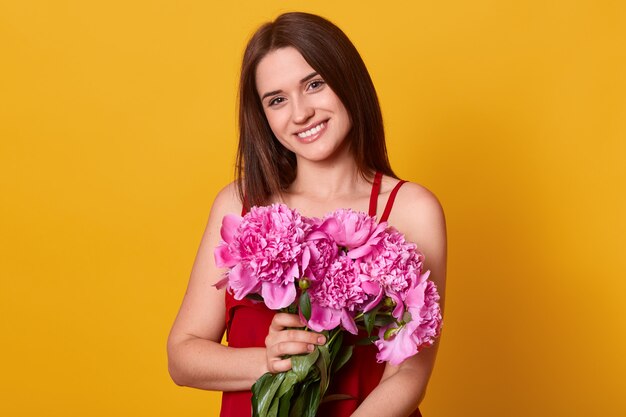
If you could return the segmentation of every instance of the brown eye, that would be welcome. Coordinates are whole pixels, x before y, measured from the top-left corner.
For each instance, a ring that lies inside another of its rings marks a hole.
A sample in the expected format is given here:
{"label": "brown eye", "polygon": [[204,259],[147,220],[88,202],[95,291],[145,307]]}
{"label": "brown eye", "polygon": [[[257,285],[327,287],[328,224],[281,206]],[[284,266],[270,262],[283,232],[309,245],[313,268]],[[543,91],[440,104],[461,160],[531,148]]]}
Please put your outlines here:
{"label": "brown eye", "polygon": [[268,105],[271,106],[277,105],[283,102],[284,100],[284,98],[282,97],[277,97],[269,101]]}
{"label": "brown eye", "polygon": [[309,89],[311,89],[315,90],[321,88],[325,83],[324,81],[320,80],[315,80],[308,84]]}

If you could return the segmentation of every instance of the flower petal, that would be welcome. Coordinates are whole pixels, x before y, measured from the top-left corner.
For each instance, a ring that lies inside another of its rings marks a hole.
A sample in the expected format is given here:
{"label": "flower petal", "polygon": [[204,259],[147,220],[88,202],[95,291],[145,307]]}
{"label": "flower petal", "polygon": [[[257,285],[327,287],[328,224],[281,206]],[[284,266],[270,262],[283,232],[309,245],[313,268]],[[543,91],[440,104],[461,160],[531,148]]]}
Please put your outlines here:
{"label": "flower petal", "polygon": [[[378,225],[373,231],[368,230],[364,228],[359,231],[360,235],[355,234],[351,241],[347,246],[353,248],[347,253],[353,259],[357,259],[369,255],[381,239],[382,235],[386,228],[386,223]],[[364,239],[361,235],[364,235]]]}
{"label": "flower petal", "polygon": [[348,250],[347,256],[348,256],[353,259],[358,259],[363,257],[366,256],[371,253],[375,246],[371,245],[364,245],[359,247],[358,247],[349,251]]}
{"label": "flower petal", "polygon": [[221,237],[225,242],[230,243],[234,240],[235,233],[237,230],[243,218],[239,216],[232,214],[227,214],[222,221],[222,226],[220,232]]}
{"label": "flower petal", "polygon": [[296,289],[293,282],[285,285],[278,285],[268,281],[262,283],[261,293],[267,307],[273,310],[277,310],[288,306],[295,300],[296,294]]}
{"label": "flower petal", "polygon": [[384,340],[384,334],[389,327],[397,327],[394,325],[384,327],[379,330],[379,340],[374,342],[379,351],[376,357],[378,362],[386,361],[393,365],[398,365],[406,359],[418,353],[417,343],[413,339],[411,334],[405,327],[401,328],[395,336],[388,340]]}
{"label": "flower petal", "polygon": [[225,245],[220,245],[215,249],[214,254],[215,262],[217,267],[221,268],[228,267],[232,267],[236,265],[240,260],[231,253],[228,246],[224,244]]}
{"label": "flower petal", "polygon": [[334,314],[335,310],[331,308],[322,307],[314,303],[311,307],[311,317],[308,322],[308,326],[316,332],[320,332],[324,330],[331,330],[336,327],[340,324],[340,314]]}
{"label": "flower petal", "polygon": [[345,310],[342,310],[340,318],[342,326],[344,329],[353,334],[356,335],[358,334],[358,330],[355,322],[352,316],[344,309]]}
{"label": "flower petal", "polygon": [[283,283],[286,284],[290,284],[292,283],[300,277],[298,264],[295,261],[283,275]]}
{"label": "flower petal", "polygon": [[318,229],[333,237],[337,241],[339,241],[338,234],[342,232],[343,229],[337,219],[333,217],[328,217],[330,218],[325,219]]}
{"label": "flower petal", "polygon": [[377,306],[382,299],[384,295],[383,287],[379,287],[379,292],[376,296],[376,297],[366,304],[362,309],[363,312],[367,312],[371,310]]}
{"label": "flower petal", "polygon": [[405,302],[407,307],[414,308],[421,308],[425,301],[425,292],[427,285],[427,281],[425,281],[408,290],[406,296]]}
{"label": "flower petal", "polygon": [[218,281],[217,283],[213,285],[215,288],[219,290],[225,288],[228,284],[229,279],[228,276],[226,276]]}
{"label": "flower petal", "polygon": [[249,268],[245,268],[240,262],[231,269],[228,276],[229,282],[229,286],[233,291],[233,295],[235,299],[240,300],[250,293],[258,291],[258,280]]}
{"label": "flower petal", "polygon": [[309,264],[311,257],[311,255],[310,250],[308,246],[303,247],[302,260],[302,264],[301,269],[303,273],[308,269]]}

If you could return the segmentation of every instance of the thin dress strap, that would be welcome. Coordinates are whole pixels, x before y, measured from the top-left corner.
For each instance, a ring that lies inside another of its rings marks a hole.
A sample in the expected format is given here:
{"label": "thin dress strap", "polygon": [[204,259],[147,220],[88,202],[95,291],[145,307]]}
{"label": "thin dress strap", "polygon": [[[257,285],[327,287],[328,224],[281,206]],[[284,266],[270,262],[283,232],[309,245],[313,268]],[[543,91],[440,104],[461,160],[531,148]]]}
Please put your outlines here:
{"label": "thin dress strap", "polygon": [[248,211],[248,200],[247,195],[244,195],[244,200],[242,204],[241,216],[243,217]]}
{"label": "thin dress strap", "polygon": [[374,178],[374,181],[372,185],[372,189],[370,197],[369,212],[369,216],[376,216],[377,210],[377,202],[382,180],[382,173],[377,171]]}
{"label": "thin dress strap", "polygon": [[391,212],[392,207],[394,203],[395,198],[398,191],[403,184],[408,182],[404,180],[400,180],[396,185],[391,192],[387,202],[382,216],[379,222],[383,222],[387,221],[389,216]]}

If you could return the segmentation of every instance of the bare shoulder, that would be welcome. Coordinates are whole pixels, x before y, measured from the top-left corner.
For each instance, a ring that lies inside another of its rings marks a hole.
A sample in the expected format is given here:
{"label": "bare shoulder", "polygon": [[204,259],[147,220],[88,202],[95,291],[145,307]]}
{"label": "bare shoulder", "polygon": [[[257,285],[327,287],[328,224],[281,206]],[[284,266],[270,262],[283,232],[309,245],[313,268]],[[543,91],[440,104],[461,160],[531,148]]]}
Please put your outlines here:
{"label": "bare shoulder", "polygon": [[423,185],[411,182],[407,182],[401,186],[396,195],[389,220],[391,224],[395,226],[399,229],[412,229],[417,226],[429,224],[438,225],[445,225],[445,219],[443,207],[435,194]]}
{"label": "bare shoulder", "polygon": [[236,184],[235,182],[231,182],[222,188],[217,194],[213,202],[202,241],[202,245],[212,248],[219,244],[220,229],[224,216],[231,214],[241,215],[242,207],[242,203],[239,197]]}
{"label": "bare shoulder", "polygon": [[396,198],[398,204],[409,203],[414,203],[429,204],[441,207],[438,199],[435,194],[423,185],[413,182],[406,182],[401,187]]}
{"label": "bare shoulder", "polygon": [[435,194],[423,185],[407,181],[398,191],[389,218],[389,224],[403,233],[409,241],[416,243],[426,256],[432,258],[445,258],[447,245],[445,217],[443,207]]}
{"label": "bare shoulder", "polygon": [[213,214],[222,216],[230,213],[237,214],[241,213],[242,207],[242,203],[239,197],[237,187],[235,182],[231,182],[223,187],[216,195],[211,212]]}

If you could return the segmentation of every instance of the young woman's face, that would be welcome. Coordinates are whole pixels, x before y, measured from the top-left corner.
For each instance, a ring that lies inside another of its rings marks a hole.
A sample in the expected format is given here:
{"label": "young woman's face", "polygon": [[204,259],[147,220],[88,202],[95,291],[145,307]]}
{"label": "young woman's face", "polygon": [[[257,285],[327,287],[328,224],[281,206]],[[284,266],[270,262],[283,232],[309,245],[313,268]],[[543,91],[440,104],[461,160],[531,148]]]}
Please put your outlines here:
{"label": "young woman's face", "polygon": [[256,84],[266,117],[275,136],[285,147],[293,152],[299,157],[314,161],[322,161],[336,154],[342,146],[351,127],[351,122],[347,111],[338,97],[295,48],[287,47],[272,51],[259,62],[256,73]]}

